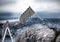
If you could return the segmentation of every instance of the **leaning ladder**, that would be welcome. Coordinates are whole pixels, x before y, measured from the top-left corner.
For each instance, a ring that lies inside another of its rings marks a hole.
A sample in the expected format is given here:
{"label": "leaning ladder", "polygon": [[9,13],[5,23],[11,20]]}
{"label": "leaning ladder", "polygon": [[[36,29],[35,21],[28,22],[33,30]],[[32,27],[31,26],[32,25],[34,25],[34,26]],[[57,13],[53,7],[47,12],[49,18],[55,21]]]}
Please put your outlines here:
{"label": "leaning ladder", "polygon": [[12,42],[13,42],[13,38],[11,33],[9,27],[6,27],[6,29],[2,38],[2,42],[4,42],[7,31],[8,31]]}

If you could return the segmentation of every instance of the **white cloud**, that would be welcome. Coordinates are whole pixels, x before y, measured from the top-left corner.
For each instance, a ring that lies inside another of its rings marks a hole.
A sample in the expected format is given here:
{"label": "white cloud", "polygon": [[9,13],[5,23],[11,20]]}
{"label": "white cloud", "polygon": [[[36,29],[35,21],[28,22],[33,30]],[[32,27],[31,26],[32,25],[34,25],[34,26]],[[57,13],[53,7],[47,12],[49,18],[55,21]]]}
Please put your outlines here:
{"label": "white cloud", "polygon": [[60,0],[34,0],[37,2],[53,2],[60,3]]}
{"label": "white cloud", "polygon": [[11,3],[11,5],[1,6],[1,11],[5,10],[6,11],[20,12],[24,12],[30,5],[34,11],[53,11],[51,10],[56,11],[60,10],[60,5],[58,3],[52,2],[54,3],[50,2],[41,2],[39,3],[34,1],[36,0],[18,0],[16,4],[12,5]]}

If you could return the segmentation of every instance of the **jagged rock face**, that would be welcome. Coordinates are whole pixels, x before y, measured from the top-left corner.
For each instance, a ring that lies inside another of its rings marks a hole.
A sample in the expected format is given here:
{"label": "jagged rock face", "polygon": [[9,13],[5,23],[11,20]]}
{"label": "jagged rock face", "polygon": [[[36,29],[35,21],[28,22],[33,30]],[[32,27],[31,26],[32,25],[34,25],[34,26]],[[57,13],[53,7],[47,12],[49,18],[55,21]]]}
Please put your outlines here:
{"label": "jagged rock face", "polygon": [[41,27],[29,27],[29,28],[22,31],[20,29],[20,33],[18,33],[18,36],[16,38],[16,42],[50,42],[54,39],[55,35],[54,31],[46,27],[45,28],[43,27],[39,28]]}
{"label": "jagged rock face", "polygon": [[56,40],[56,42],[60,42],[60,35],[59,35]]}

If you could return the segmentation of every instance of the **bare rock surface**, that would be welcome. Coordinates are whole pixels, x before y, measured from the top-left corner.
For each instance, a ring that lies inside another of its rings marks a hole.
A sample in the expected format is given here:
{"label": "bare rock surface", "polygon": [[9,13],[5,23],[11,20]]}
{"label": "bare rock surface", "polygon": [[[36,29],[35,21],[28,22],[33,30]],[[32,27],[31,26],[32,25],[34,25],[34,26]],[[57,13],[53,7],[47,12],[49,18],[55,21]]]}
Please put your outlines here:
{"label": "bare rock surface", "polygon": [[16,40],[16,42],[50,42],[54,39],[55,35],[55,32],[47,27],[45,26],[39,25],[41,24],[35,24],[37,25],[33,25],[29,27],[24,27],[24,29],[23,30],[19,29],[17,33]]}

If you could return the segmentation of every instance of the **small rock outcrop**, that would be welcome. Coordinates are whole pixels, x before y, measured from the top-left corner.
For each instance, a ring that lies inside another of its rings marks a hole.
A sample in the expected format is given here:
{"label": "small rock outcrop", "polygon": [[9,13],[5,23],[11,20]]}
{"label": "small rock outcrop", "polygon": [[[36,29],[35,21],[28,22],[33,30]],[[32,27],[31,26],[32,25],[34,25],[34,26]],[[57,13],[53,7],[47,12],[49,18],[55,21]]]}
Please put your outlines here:
{"label": "small rock outcrop", "polygon": [[26,28],[22,30],[20,29],[17,34],[18,34],[16,37],[16,42],[50,42],[54,39],[55,35],[55,32],[47,27],[44,27],[40,25],[39,26],[35,26],[27,27],[23,27]]}
{"label": "small rock outcrop", "polygon": [[59,35],[56,40],[56,42],[60,42],[60,35]]}

